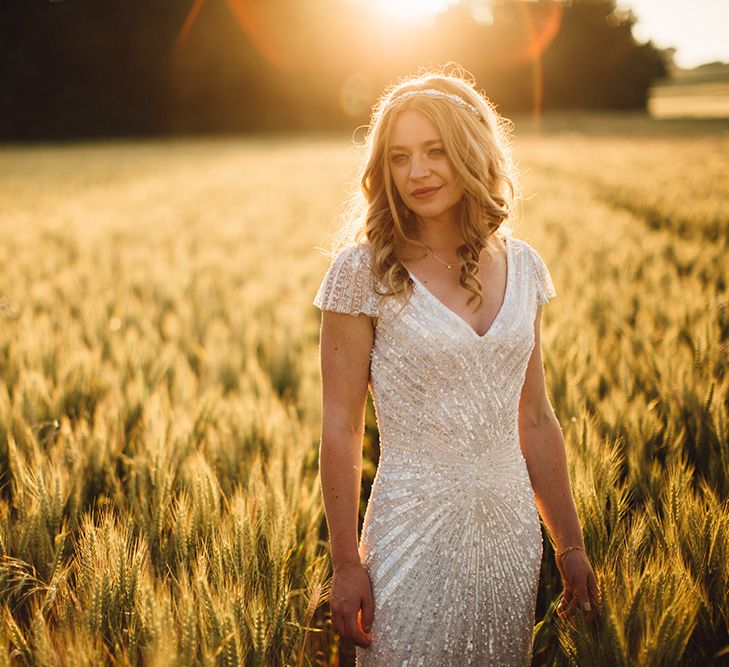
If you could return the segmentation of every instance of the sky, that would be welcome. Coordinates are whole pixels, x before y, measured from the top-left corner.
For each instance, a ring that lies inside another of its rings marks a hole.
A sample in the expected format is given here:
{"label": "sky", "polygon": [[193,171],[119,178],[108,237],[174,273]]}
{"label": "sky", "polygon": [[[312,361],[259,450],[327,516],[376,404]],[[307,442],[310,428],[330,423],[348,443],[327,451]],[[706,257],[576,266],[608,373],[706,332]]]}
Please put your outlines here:
{"label": "sky", "polygon": [[617,7],[632,9],[638,20],[633,28],[633,34],[640,43],[651,39],[659,47],[663,48],[671,46],[678,48],[674,58],[677,65],[684,68],[691,68],[707,62],[718,61],[729,62],[729,0],[617,0]]}
{"label": "sky", "polygon": [[[673,47],[677,49],[674,59],[677,65],[684,68],[691,68],[707,62],[718,61],[729,62],[729,0],[615,0],[619,8],[632,9],[638,20],[633,28],[634,37],[641,43],[650,39],[660,48]],[[408,22],[419,21],[428,22],[437,14],[456,4],[459,0],[346,0],[350,2],[366,2],[379,11],[384,11],[392,18]],[[474,0],[475,5],[483,4],[488,6],[488,0]]]}

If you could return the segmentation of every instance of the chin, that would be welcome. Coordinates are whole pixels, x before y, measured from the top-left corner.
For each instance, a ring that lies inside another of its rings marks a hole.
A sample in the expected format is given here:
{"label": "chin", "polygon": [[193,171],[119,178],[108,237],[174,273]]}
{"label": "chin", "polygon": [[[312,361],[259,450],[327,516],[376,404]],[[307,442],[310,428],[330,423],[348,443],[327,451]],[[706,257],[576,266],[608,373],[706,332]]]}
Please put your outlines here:
{"label": "chin", "polygon": [[411,207],[411,210],[417,215],[421,217],[429,218],[433,218],[438,217],[448,212],[451,207],[435,206],[425,206],[421,205],[416,207]]}

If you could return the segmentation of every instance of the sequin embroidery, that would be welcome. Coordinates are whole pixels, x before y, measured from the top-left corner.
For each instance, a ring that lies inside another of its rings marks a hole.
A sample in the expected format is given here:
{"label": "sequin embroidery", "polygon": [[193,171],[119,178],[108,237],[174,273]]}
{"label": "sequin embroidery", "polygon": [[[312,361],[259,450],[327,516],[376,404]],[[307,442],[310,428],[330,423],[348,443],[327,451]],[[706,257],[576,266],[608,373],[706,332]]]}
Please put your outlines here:
{"label": "sequin embroidery", "polygon": [[483,337],[418,282],[407,304],[374,293],[370,249],[364,245],[349,245],[334,258],[313,301],[321,309],[355,314],[362,312],[378,317],[371,356],[370,383],[380,437],[380,460],[365,515],[359,546],[360,556],[372,582],[375,604],[371,646],[355,648],[358,667],[527,666],[531,663],[532,635],[542,551],[539,517],[518,434],[518,403],[533,345],[535,309],[557,295],[549,271],[537,252],[523,240],[509,237],[507,286],[501,309]]}

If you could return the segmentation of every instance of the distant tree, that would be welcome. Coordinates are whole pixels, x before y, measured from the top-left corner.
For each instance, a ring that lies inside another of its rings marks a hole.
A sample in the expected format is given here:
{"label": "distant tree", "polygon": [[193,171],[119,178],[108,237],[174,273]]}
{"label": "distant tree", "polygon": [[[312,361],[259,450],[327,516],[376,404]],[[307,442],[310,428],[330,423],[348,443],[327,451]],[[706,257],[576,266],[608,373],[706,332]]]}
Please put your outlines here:
{"label": "distant tree", "polygon": [[344,0],[151,0],[136,3],[118,0],[2,0],[0,14],[0,139],[17,139],[277,128],[306,128],[342,126],[364,121],[377,92],[398,77],[426,65],[457,61],[469,70],[503,112],[512,112],[542,105],[546,108],[645,108],[650,82],[667,75],[673,51],[657,49],[652,43],[638,44],[632,36],[634,14],[616,9],[614,0],[491,0],[492,25],[477,24],[467,0],[446,12],[430,27],[403,28],[368,10],[367,3]]}
{"label": "distant tree", "polygon": [[646,107],[649,87],[653,80],[666,76],[672,52],[659,50],[650,42],[640,46],[633,37],[632,29],[637,17],[631,12],[617,9],[615,0],[576,0],[564,10],[562,25],[559,32],[544,54],[545,107],[562,108],[568,107],[622,109]]}

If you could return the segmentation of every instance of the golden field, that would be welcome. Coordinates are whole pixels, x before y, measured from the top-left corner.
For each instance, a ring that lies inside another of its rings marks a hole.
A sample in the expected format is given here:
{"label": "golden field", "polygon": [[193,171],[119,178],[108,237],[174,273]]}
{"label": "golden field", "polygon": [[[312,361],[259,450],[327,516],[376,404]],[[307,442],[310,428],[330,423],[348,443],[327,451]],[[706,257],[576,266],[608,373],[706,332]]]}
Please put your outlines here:
{"label": "golden field", "polygon": [[[0,665],[351,665],[352,648],[339,645],[327,621],[329,564],[317,469],[321,409],[318,349],[319,312],[311,302],[329,261],[316,247],[326,247],[358,157],[348,137],[331,135],[117,141],[0,147]],[[550,269],[558,295],[544,310],[542,342],[548,391],[565,436],[573,488],[603,600],[600,622],[591,627],[563,623],[553,613],[562,588],[546,533],[535,640],[535,665],[619,666],[718,665],[729,659],[729,120],[651,120],[645,116],[560,115],[544,118],[537,132],[530,119],[516,120],[524,202],[514,232],[534,245]],[[361,515],[364,511],[379,452],[372,404],[368,405]]]}

